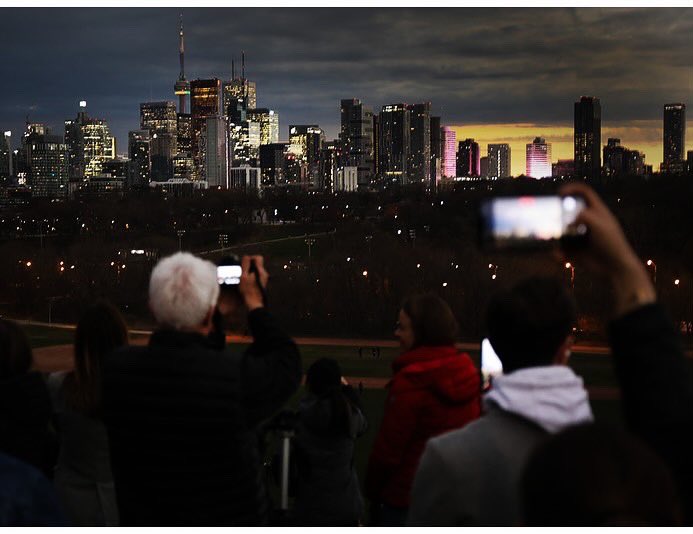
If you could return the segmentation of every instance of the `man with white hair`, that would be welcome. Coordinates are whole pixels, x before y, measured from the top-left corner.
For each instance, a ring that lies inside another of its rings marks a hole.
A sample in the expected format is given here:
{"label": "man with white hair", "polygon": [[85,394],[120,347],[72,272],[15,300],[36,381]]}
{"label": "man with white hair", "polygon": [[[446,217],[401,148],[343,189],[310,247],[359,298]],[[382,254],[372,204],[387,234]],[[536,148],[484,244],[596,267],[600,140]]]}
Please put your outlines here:
{"label": "man with white hair", "polygon": [[126,347],[108,356],[103,363],[103,418],[108,429],[112,469],[122,526],[171,525],[189,526],[262,525],[267,523],[268,509],[255,430],[259,423],[281,408],[301,383],[301,362],[297,346],[278,326],[263,304],[263,291],[268,279],[261,256],[243,256],[239,293],[247,312],[253,342],[243,354],[231,353],[213,341],[216,309],[231,317],[236,304],[220,296],[215,265],[187,253],[178,253],[160,260],[150,276],[149,305],[158,325],[147,346]]}

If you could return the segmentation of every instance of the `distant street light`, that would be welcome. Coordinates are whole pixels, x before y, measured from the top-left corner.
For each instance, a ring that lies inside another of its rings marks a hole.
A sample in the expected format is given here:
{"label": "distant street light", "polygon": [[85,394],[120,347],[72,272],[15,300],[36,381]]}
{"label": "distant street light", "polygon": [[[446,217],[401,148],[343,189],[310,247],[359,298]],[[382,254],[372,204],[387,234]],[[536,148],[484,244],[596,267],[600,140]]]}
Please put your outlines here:
{"label": "distant street light", "polygon": [[574,284],[575,272],[574,266],[569,262],[566,262],[565,264],[565,268],[568,269],[570,269],[571,273],[571,288],[574,288]]}

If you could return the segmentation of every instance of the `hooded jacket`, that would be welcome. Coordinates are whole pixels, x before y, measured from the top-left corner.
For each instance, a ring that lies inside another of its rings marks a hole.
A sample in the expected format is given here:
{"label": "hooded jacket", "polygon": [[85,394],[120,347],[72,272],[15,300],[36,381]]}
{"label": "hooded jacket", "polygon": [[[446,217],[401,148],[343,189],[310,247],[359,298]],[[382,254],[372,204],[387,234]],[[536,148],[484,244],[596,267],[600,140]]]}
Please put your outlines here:
{"label": "hooded jacket", "polygon": [[399,356],[393,363],[394,376],[388,386],[384,417],[371,454],[366,476],[366,492],[371,501],[384,503],[392,507],[405,508],[409,506],[411,485],[422,453],[429,438],[463,426],[480,415],[480,384],[478,371],[467,354],[459,353],[454,346],[437,347],[418,347]]}
{"label": "hooded jacket", "polygon": [[331,399],[318,397],[310,393],[301,400],[298,407],[298,423],[294,443],[297,463],[296,496],[294,503],[294,523],[299,525],[326,526],[356,526],[363,518],[363,503],[353,459],[355,439],[367,430],[367,422],[360,407],[359,399],[351,387],[345,386],[342,391],[350,406],[348,422],[340,431],[335,431],[333,421],[335,416]]}
{"label": "hooded jacket", "polygon": [[408,517],[409,525],[444,526],[476,525],[481,526],[513,526],[519,522],[519,480],[528,457],[536,445],[549,434],[558,432],[568,426],[590,422],[593,418],[583,381],[570,368],[563,366],[549,366],[523,369],[495,378],[492,391],[484,397],[485,415],[465,428],[448,433],[431,440],[427,445],[412,490],[412,503]]}

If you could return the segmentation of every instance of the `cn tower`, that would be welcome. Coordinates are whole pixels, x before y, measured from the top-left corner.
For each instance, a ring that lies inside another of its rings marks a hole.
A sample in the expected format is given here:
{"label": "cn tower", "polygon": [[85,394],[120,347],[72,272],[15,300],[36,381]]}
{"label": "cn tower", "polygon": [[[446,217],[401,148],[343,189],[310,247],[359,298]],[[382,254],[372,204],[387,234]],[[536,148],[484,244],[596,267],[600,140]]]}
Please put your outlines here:
{"label": "cn tower", "polygon": [[184,42],[183,19],[182,12],[180,18],[179,41],[179,51],[180,71],[179,78],[175,84],[174,89],[175,94],[179,96],[179,113],[187,113],[187,108],[186,101],[187,97],[190,93],[190,83],[186,80],[184,70]]}

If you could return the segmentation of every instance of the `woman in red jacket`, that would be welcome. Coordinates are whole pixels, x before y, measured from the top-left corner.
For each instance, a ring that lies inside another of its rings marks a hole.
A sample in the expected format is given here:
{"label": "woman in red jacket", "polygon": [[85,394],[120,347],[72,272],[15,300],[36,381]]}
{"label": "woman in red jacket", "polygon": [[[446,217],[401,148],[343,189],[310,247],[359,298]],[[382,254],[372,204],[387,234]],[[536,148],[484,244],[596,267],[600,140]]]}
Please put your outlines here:
{"label": "woman in red jacket", "polygon": [[390,382],[383,420],[370,457],[365,483],[367,495],[373,504],[371,522],[380,526],[397,526],[405,524],[411,487],[421,455],[429,438],[460,427],[480,416],[480,393],[479,374],[470,357],[456,349],[457,323],[448,305],[435,295],[418,295],[405,301],[400,311],[395,333],[400,343],[401,354],[393,363],[394,376]]}

